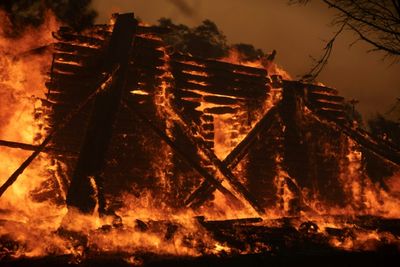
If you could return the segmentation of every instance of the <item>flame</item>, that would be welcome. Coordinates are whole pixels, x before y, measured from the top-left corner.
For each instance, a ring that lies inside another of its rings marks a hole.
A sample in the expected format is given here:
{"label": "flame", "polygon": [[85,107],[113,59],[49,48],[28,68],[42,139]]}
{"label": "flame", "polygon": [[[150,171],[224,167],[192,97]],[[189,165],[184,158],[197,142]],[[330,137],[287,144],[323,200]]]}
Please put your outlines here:
{"label": "flame", "polygon": [[287,80],[292,80],[291,75],[277,64],[273,61],[268,60],[267,57],[258,59],[253,61],[249,61],[243,60],[244,56],[235,48],[231,48],[227,57],[223,58],[220,59],[220,61],[251,67],[258,68],[263,68],[267,70],[269,76],[277,75],[280,76],[284,79]]}
{"label": "flame", "polygon": [[[27,29],[25,34],[18,39],[8,39],[1,33],[0,40],[0,105],[1,109],[0,116],[0,138],[30,144],[39,142],[43,137],[46,131],[44,118],[38,120],[39,117],[44,117],[44,108],[40,99],[44,99],[44,95],[47,90],[44,86],[46,74],[50,66],[51,58],[51,51],[38,55],[33,54],[31,55],[23,53],[44,45],[49,45],[53,40],[51,36],[51,31],[56,29],[58,25],[54,17],[49,12],[47,21],[39,29]],[[30,173],[25,173],[19,180],[1,199],[1,203],[22,203],[21,200],[26,198],[30,190],[41,181],[43,181],[40,166],[46,165],[47,158],[43,156],[34,163],[34,167],[30,169]],[[0,148],[1,157],[2,159],[1,182],[10,175],[27,156],[28,152],[4,148]],[[1,20],[6,20],[6,16],[2,13]]]}
{"label": "flame", "polygon": [[[45,87],[46,73],[50,69],[52,50],[48,49],[41,53],[31,53],[32,49],[51,45],[53,41],[51,31],[58,29],[58,23],[52,14],[48,12],[46,22],[38,28],[28,28],[18,39],[12,39],[4,37],[5,23],[0,31],[0,139],[8,140],[31,144],[39,143],[46,133],[46,126],[45,117],[46,109],[42,104],[41,99],[44,99],[47,91]],[[64,241],[60,238],[47,233],[53,230],[59,225],[61,217],[67,210],[51,202],[38,202],[33,200],[32,193],[49,180],[51,168],[56,164],[45,155],[40,155],[31,165],[5,193],[0,199],[1,215],[2,220],[6,219],[0,230],[0,236],[9,235],[12,239],[26,244],[26,247],[18,250],[15,255],[36,256],[51,253],[59,250],[63,245]],[[0,183],[3,184],[6,180],[30,154],[30,152],[14,149],[0,147],[0,157],[2,162],[0,172]],[[0,13],[0,21],[7,21],[6,14]],[[52,250],[48,249],[47,244],[52,244]],[[44,242],[40,244],[36,244],[39,239]]]}
{"label": "flame", "polygon": [[[112,215],[99,214],[97,210],[92,214],[82,214],[71,208],[67,210],[65,199],[68,182],[61,177],[66,171],[64,164],[44,154],[37,158],[0,199],[0,238],[8,237],[19,244],[23,244],[11,253],[13,257],[33,257],[49,255],[73,255],[78,262],[88,247],[96,253],[121,252],[127,253],[126,263],[141,264],[140,260],[130,254],[146,251],[161,254],[196,256],[207,254],[220,254],[236,252],[230,245],[216,240],[199,222],[197,216],[201,215],[211,220],[239,219],[259,216],[250,206],[238,207],[218,191],[214,191],[212,199],[196,210],[171,208],[167,203],[159,200],[150,190],[146,190],[138,196],[131,193],[129,189],[112,201],[123,203]],[[292,223],[298,232],[308,223],[310,232],[328,236],[330,245],[345,250],[375,250],[381,240],[392,240],[397,243],[399,238],[386,232],[361,230],[350,223],[339,219],[338,215],[373,215],[385,218],[399,218],[400,172],[385,180],[391,190],[386,191],[363,174],[362,152],[355,142],[349,139],[345,158],[342,163],[340,181],[346,194],[348,205],[344,207],[335,207],[324,203],[318,194],[313,194],[309,188],[301,188],[284,167],[282,154],[275,157],[276,175],[274,182],[278,204],[265,212],[263,226],[276,226],[273,219],[292,216],[292,201],[299,201],[310,209],[300,211]],[[41,54],[23,53],[53,42],[51,34],[58,26],[54,17],[49,13],[45,24],[37,29],[30,29],[19,39],[7,39],[0,33],[0,138],[31,144],[38,144],[46,133],[46,108],[43,101],[47,90],[44,86],[51,61],[51,50]],[[237,101],[235,114],[213,115],[214,139],[214,152],[220,160],[224,159],[243,139],[268,110],[277,105],[282,97],[282,88],[271,88],[269,81],[265,86],[269,89],[257,108],[250,113],[240,107],[247,99],[203,92],[199,90],[187,90],[200,95],[202,100],[210,96],[226,97]],[[158,83],[153,101],[158,118],[165,123],[166,134],[173,139],[173,125],[183,122],[172,106],[172,75],[169,64],[170,59],[165,48],[160,48],[164,55],[163,75],[157,77]],[[163,143],[154,156],[152,163],[158,186],[168,193],[174,188],[170,182],[173,150]],[[2,161],[0,183],[3,183],[31,152],[0,147],[0,157]],[[265,59],[244,63],[238,51],[232,50],[229,56],[220,61],[266,69],[269,76],[277,75],[285,79],[291,79],[289,75],[276,64]],[[243,185],[248,182],[243,174],[247,163],[244,159],[233,171]],[[271,251],[272,247],[263,243],[239,252],[252,253]],[[206,112],[208,108],[224,107],[224,105],[201,102],[196,111]],[[140,84],[130,92],[144,97],[154,95],[141,89]],[[330,230],[352,229],[339,236],[328,235]],[[186,74],[207,77],[207,72],[186,70]],[[235,192],[225,179],[221,184],[230,191]],[[156,36],[147,34],[140,37],[156,40],[161,40]],[[185,63],[203,67],[204,65],[189,61]],[[197,84],[207,86],[206,82],[193,81]],[[8,21],[3,13],[0,21]],[[44,196],[39,202],[36,195]],[[93,176],[91,181],[96,188]],[[289,184],[296,186],[295,191]]]}

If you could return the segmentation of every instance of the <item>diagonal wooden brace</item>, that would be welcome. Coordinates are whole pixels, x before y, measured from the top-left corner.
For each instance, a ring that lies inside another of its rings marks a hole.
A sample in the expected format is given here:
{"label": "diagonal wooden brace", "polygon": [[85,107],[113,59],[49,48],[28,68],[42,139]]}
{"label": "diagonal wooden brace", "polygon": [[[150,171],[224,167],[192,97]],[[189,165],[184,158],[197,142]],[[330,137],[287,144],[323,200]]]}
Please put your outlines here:
{"label": "diagonal wooden brace", "polygon": [[[230,170],[234,169],[236,165],[240,162],[247,153],[249,149],[255,142],[262,131],[266,132],[270,129],[274,122],[278,113],[278,108],[273,106],[253,128],[247,135],[229,154],[222,162],[225,167]],[[214,186],[204,181],[189,197],[185,202],[188,207],[194,205],[198,206],[205,202],[208,198],[215,190]]]}
{"label": "diagonal wooden brace", "polygon": [[203,177],[209,183],[214,186],[215,189],[218,190],[240,207],[244,206],[243,204],[235,195],[222,185],[220,181],[211,174],[196,161],[193,159],[192,155],[189,155],[183,150],[166,134],[161,130],[149,119],[141,112],[126,101],[123,101],[122,106],[126,108],[132,115],[136,117],[142,122],[149,126],[152,130],[176,152],[179,157],[187,163]]}
{"label": "diagonal wooden brace", "polygon": [[[242,185],[227,166],[233,166],[239,162],[246,153],[242,153],[247,150],[258,135],[259,131],[265,128],[265,124],[269,125],[273,122],[272,117],[273,119],[278,112],[278,107],[273,107],[260,121],[253,130],[244,141],[246,141],[238,145],[238,149],[232,151],[233,154],[227,158],[227,162],[222,162],[215,154],[204,142],[195,138],[199,133],[198,126],[193,123],[187,123],[184,119],[180,118],[178,125],[182,131],[191,143],[196,144],[198,150],[200,150],[208,159],[215,168],[224,177],[220,177],[219,181],[222,182],[225,178],[238,193],[242,195],[246,200],[259,214],[263,214],[264,210],[258,203],[257,199],[253,197],[251,193]],[[192,198],[190,196],[186,202],[188,207],[192,201],[187,201]],[[205,182],[208,188],[210,185]],[[202,188],[198,189],[202,191]]]}

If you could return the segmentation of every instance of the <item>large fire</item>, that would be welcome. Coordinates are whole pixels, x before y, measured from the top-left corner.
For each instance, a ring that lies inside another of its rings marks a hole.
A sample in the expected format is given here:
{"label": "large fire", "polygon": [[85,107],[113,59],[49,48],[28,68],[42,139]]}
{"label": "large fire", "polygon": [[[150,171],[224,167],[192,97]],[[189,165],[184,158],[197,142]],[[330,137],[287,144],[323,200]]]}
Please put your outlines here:
{"label": "large fire", "polygon": [[[203,169],[211,169],[223,187],[234,195],[238,202],[233,201],[219,190],[212,191],[212,196],[198,207],[172,207],[165,196],[180,189],[170,181],[178,161],[173,156],[174,150],[165,143],[160,142],[159,151],[150,151],[155,177],[145,177],[156,180],[155,191],[147,188],[139,193],[134,183],[117,195],[108,196],[109,205],[115,205],[114,214],[103,214],[96,208],[92,214],[84,214],[65,204],[70,181],[71,166],[50,153],[41,153],[7,190],[0,198],[0,260],[14,258],[56,255],[69,255],[78,263],[89,255],[99,255],[103,253],[120,253],[128,263],[140,265],[141,261],[134,256],[140,253],[150,253],[183,256],[220,255],[228,253],[260,253],[274,251],[268,240],[258,241],[248,247],[238,248],[208,230],[214,223],[232,220],[234,225],[243,218],[244,226],[272,228],[276,227],[284,229],[288,222],[295,231],[308,234],[312,240],[314,234],[325,237],[330,246],[345,250],[375,250],[382,242],[399,245],[399,236],[389,231],[382,231],[373,227],[360,228],[353,222],[361,217],[391,219],[400,218],[400,185],[398,165],[393,174],[385,179],[389,189],[385,190],[365,174],[362,159],[364,151],[361,146],[349,137],[341,137],[346,145],[341,148],[339,185],[344,193],[342,201],[345,205],[338,205],[326,200],[318,189],[318,181],[311,179],[310,186],[306,186],[290,175],[285,164],[285,148],[276,144],[276,154],[272,155],[268,172],[273,175],[270,193],[261,212],[255,208],[246,196],[226,178],[224,166],[220,169],[206,164]],[[207,130],[200,130],[199,125],[191,124],[178,114],[172,103],[175,101],[172,62],[167,50],[162,46],[156,50],[163,55],[164,65],[157,68],[163,73],[157,77],[156,94],[149,93],[145,83],[138,83],[137,87],[130,88],[130,93],[138,98],[153,97],[158,119],[164,123],[166,138],[173,140],[179,124],[186,126],[189,133],[196,138],[213,142],[211,161],[206,147],[200,146],[199,157],[201,161],[224,164],[232,151],[241,143],[264,116],[282,102],[282,80],[291,80],[290,76],[275,63],[264,59],[253,62],[241,62],[235,50],[230,56],[216,62],[252,67],[267,71],[269,93],[261,97],[261,103],[250,111],[244,108],[248,103],[245,96],[225,95],[201,89],[210,86],[211,74],[202,70],[207,65],[188,59],[178,59],[173,63],[193,67],[181,73],[194,78],[187,80],[194,88],[183,89],[183,101],[201,103],[194,108],[193,112],[214,114],[200,117],[201,126]],[[30,29],[18,39],[8,39],[0,32],[0,139],[38,146],[49,132],[49,116],[52,102],[45,97],[49,89],[45,87],[51,67],[55,41],[52,33],[57,31],[59,25],[50,13],[45,24],[37,29]],[[0,184],[4,183],[33,151],[0,146]],[[249,170],[252,165],[254,155],[245,155],[227,174],[237,177],[241,184],[251,184]],[[309,146],[310,151],[319,151],[323,157],[333,160],[339,157],[328,143],[319,143],[320,147]],[[274,125],[273,142],[278,143],[292,130],[282,124],[281,119]],[[319,123],[328,127],[329,121],[313,115],[306,106],[302,106],[302,112],[311,118],[308,126]],[[191,172],[181,171],[177,176],[184,184],[186,176],[197,176]],[[159,37],[149,34],[139,34],[138,38],[162,41]],[[149,141],[144,134],[139,141],[144,147]],[[302,137],[310,142],[312,133],[305,133]],[[247,76],[246,70],[239,70],[236,74]],[[2,13],[3,28],[8,18]],[[245,244],[247,236],[243,235],[242,240]],[[260,187],[269,187],[260,182]],[[55,58],[61,63],[67,61]],[[208,139],[207,132],[213,136]]]}

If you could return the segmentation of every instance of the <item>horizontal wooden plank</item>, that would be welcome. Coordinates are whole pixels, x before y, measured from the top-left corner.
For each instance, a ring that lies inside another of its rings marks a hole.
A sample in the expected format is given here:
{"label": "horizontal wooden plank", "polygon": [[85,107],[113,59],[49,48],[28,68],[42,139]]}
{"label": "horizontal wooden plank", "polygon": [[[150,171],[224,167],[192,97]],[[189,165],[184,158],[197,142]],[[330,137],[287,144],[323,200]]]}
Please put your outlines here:
{"label": "horizontal wooden plank", "polygon": [[135,38],[135,42],[134,42],[136,47],[141,47],[154,49],[158,49],[165,46],[164,42],[162,40],[158,40],[153,38],[146,38],[142,36],[136,36]]}
{"label": "horizontal wooden plank", "polygon": [[269,77],[262,75],[258,76],[248,75],[244,73],[235,73],[228,69],[215,69],[188,64],[180,62],[172,62],[172,71],[175,76],[185,75],[189,78],[193,79],[208,80],[222,80],[235,81],[239,83],[255,84],[264,85],[269,83]]}
{"label": "horizontal wooden plank", "polygon": [[75,54],[83,56],[91,56],[98,55],[102,53],[101,49],[83,46],[78,45],[65,42],[59,42],[54,45],[56,51],[67,53]]}
{"label": "horizontal wooden plank", "polygon": [[309,94],[321,94],[334,95],[338,95],[338,91],[335,89],[323,86],[316,85],[305,83],[299,81],[283,80],[282,83],[284,88],[288,89],[297,90],[306,90],[308,95]]}
{"label": "horizontal wooden plank", "polygon": [[316,112],[317,114],[330,119],[342,119],[346,117],[344,111],[340,110],[332,109],[322,108],[324,109],[320,109],[316,110]]}
{"label": "horizontal wooden plank", "polygon": [[55,33],[56,38],[65,42],[76,42],[89,45],[101,47],[105,44],[105,40],[97,37],[91,36],[82,35],[65,31],[60,30]]}
{"label": "horizontal wooden plank", "polygon": [[157,67],[161,67],[165,65],[165,61],[163,58],[159,58],[155,57],[154,58],[148,57],[148,58],[141,56],[140,56],[133,59],[133,64],[136,65],[137,68],[149,68],[153,67],[153,68]]}
{"label": "horizontal wooden plank", "polygon": [[47,96],[49,100],[57,102],[68,103],[68,104],[77,103],[84,101],[92,92],[93,91],[85,90],[77,90],[73,91],[61,92],[51,91],[45,95]]}
{"label": "horizontal wooden plank", "polygon": [[239,99],[235,98],[224,97],[218,96],[204,96],[203,99],[205,102],[217,104],[228,105],[232,105],[237,104],[241,102],[244,102]]}
{"label": "horizontal wooden plank", "polygon": [[173,72],[174,77],[177,79],[187,80],[188,81],[193,80],[197,81],[201,83],[217,85],[219,86],[221,85],[223,86],[227,84],[231,86],[239,87],[243,88],[250,87],[254,88],[257,87],[264,91],[268,90],[265,79],[255,79],[250,76],[245,77],[234,74],[230,75],[213,75],[205,76],[194,74],[182,72]]}
{"label": "horizontal wooden plank", "polygon": [[197,102],[190,101],[181,99],[177,99],[174,101],[178,106],[188,108],[195,109],[201,105],[201,103]]}
{"label": "horizontal wooden plank", "polygon": [[314,85],[307,84],[306,87],[310,94],[311,93],[323,93],[331,95],[338,95],[338,91],[335,89],[327,87],[322,86]]}
{"label": "horizontal wooden plank", "polygon": [[175,82],[176,87],[179,89],[185,89],[198,90],[210,93],[232,96],[247,98],[251,99],[252,98],[258,98],[267,96],[267,91],[261,91],[259,87],[254,89],[249,87],[245,89],[241,88],[229,87],[229,85],[222,86],[218,86],[210,85],[206,86],[200,85],[195,83],[182,81],[178,79]]}
{"label": "horizontal wooden plank", "polygon": [[344,97],[336,95],[326,94],[324,94],[313,92],[309,93],[307,94],[309,95],[307,95],[310,100],[324,100],[332,102],[344,102]]}
{"label": "horizontal wooden plank", "polygon": [[257,68],[241,65],[225,62],[214,60],[210,60],[193,57],[186,55],[179,54],[175,54],[171,56],[173,60],[181,62],[189,61],[193,61],[207,66],[207,68],[214,69],[220,69],[224,70],[237,71],[243,73],[252,74],[258,76],[267,76],[267,72],[266,70],[261,68]]}
{"label": "horizontal wooden plank", "polygon": [[175,97],[180,98],[191,98],[198,99],[200,101],[203,96],[204,95],[199,94],[189,90],[173,90],[174,94]]}
{"label": "horizontal wooden plank", "polygon": [[163,59],[164,57],[164,52],[162,51],[150,48],[143,47],[137,46],[134,50],[132,55],[133,59],[142,59],[144,58],[153,61],[159,59]]}
{"label": "horizontal wooden plank", "polygon": [[154,26],[138,25],[137,30],[138,34],[147,34],[162,35],[167,33],[171,31],[170,29],[164,27]]}
{"label": "horizontal wooden plank", "polygon": [[318,109],[323,108],[339,110],[344,110],[344,104],[342,103],[333,102],[329,102],[311,101],[313,102],[308,102],[308,105],[312,107],[312,108],[316,108]]}
{"label": "horizontal wooden plank", "polygon": [[178,72],[186,71],[189,72],[208,72],[206,67],[205,66],[201,66],[185,63],[177,61],[171,60],[170,63],[172,67],[172,69]]}
{"label": "horizontal wooden plank", "polygon": [[205,132],[201,133],[201,134],[205,141],[206,140],[214,140],[214,132]]}
{"label": "horizontal wooden plank", "polygon": [[201,128],[205,131],[214,131],[214,124],[212,123],[203,123],[202,125],[201,123]]}
{"label": "horizontal wooden plank", "polygon": [[214,119],[212,115],[203,114],[201,117],[201,119],[203,122],[204,123],[213,123]]}
{"label": "horizontal wooden plank", "polygon": [[204,113],[213,114],[219,114],[217,115],[226,114],[233,114],[237,112],[238,110],[237,108],[233,108],[228,106],[220,106],[222,107],[218,107],[206,108],[204,109]]}

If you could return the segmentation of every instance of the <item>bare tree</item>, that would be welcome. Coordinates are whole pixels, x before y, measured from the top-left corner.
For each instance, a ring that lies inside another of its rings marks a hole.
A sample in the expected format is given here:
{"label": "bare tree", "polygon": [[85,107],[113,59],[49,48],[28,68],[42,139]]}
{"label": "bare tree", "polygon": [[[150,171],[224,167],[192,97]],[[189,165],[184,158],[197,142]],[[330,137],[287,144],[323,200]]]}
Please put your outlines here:
{"label": "bare tree", "polygon": [[[340,29],[327,44],[325,48],[325,52],[322,58],[316,62],[316,67],[308,74],[311,78],[315,78],[326,64],[332,49],[334,41],[339,34],[344,31],[348,31],[352,32],[357,36],[354,42],[361,41],[368,43],[371,47],[370,52],[378,51],[383,52],[384,58],[391,57],[397,61],[400,57],[400,0],[322,0],[329,8],[333,8],[337,13],[332,22],[332,23],[340,28]],[[312,0],[290,0],[289,3],[306,4]]]}

